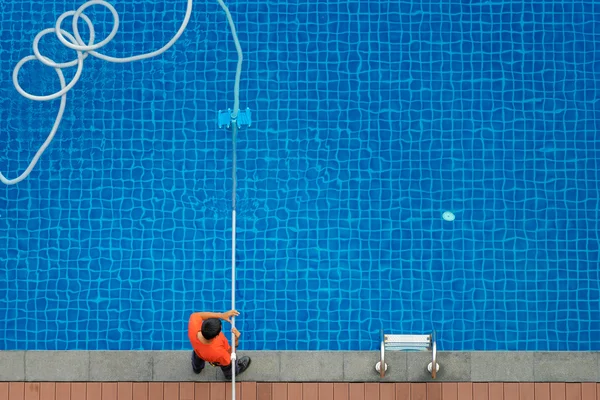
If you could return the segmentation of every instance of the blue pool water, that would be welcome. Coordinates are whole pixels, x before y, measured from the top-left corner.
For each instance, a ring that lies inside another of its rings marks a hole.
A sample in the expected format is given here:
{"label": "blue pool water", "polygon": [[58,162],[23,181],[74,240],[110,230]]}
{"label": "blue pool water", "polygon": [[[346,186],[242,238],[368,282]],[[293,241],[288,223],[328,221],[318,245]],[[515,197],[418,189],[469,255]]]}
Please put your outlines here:
{"label": "blue pool water", "polygon": [[[255,124],[238,135],[238,304],[244,349],[376,349],[379,329],[397,333],[424,333],[437,328],[443,350],[600,350],[600,27],[599,1],[414,1],[229,1],[245,54],[240,105],[254,110]],[[228,309],[230,302],[231,133],[216,127],[217,110],[232,106],[236,55],[226,21],[216,1],[197,1],[188,29],[173,49],[155,59],[119,65],[88,57],[81,80],[69,94],[64,121],[54,141],[28,179],[15,186],[0,188],[0,349],[187,349],[186,321],[191,311]],[[51,128],[59,102],[35,103],[20,97],[9,78],[17,61],[29,54],[35,33],[53,25],[60,13],[80,6],[79,0],[13,0],[0,2],[0,170],[11,179],[23,170]],[[101,52],[122,57],[158,49],[172,37],[183,17],[185,1],[144,0],[115,3],[121,18],[120,34]],[[22,72],[23,88],[39,95],[59,88],[54,71],[32,62]],[[112,28],[110,14],[96,6],[88,11],[101,38]],[[43,38],[44,53],[59,62],[75,57],[49,36]],[[442,212],[452,211],[457,219],[444,222]]]}

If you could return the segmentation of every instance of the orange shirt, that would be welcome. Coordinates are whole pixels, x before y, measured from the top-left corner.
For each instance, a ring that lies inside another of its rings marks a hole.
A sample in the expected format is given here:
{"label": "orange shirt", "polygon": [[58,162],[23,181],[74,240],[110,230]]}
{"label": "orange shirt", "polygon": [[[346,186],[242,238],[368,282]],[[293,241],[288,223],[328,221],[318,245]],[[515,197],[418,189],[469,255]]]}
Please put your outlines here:
{"label": "orange shirt", "polygon": [[194,313],[190,316],[188,328],[188,335],[193,348],[197,356],[203,360],[212,364],[217,364],[220,366],[228,366],[231,362],[231,347],[222,331],[209,344],[204,344],[198,339],[197,335],[201,330],[203,320],[198,313]]}

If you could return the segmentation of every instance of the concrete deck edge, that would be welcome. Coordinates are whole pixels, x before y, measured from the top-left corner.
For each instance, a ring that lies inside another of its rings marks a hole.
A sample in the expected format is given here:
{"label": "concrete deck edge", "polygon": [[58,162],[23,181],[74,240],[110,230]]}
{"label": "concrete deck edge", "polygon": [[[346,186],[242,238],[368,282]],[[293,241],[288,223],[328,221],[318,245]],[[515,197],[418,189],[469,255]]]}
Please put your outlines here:
{"label": "concrete deck edge", "polygon": [[[0,351],[0,381],[84,381],[88,382],[149,381],[191,381],[202,382],[225,381],[222,371],[209,365],[198,376],[192,372],[190,364],[191,350],[185,351]],[[249,355],[252,359],[252,365],[246,372],[238,377],[238,381],[289,382],[428,382],[433,381],[426,370],[431,354],[427,352],[388,352],[385,359],[389,369],[382,380],[373,368],[379,357],[378,351],[240,351],[238,357]],[[600,352],[491,352],[440,352],[438,358],[440,369],[436,381],[497,382],[600,382]]]}

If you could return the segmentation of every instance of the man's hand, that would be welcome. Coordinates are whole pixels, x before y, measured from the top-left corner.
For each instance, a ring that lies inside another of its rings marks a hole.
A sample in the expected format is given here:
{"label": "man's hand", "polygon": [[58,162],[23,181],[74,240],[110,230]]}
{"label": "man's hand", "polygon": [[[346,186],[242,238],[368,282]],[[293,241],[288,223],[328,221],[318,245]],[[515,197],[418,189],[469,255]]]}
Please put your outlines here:
{"label": "man's hand", "polygon": [[232,332],[235,338],[235,346],[237,347],[239,344],[239,338],[241,335],[241,334],[236,328],[232,328],[231,332]]}
{"label": "man's hand", "polygon": [[230,318],[234,316],[238,316],[240,314],[238,311],[234,310],[230,310],[221,314],[221,319],[225,320],[226,321],[231,322]]}

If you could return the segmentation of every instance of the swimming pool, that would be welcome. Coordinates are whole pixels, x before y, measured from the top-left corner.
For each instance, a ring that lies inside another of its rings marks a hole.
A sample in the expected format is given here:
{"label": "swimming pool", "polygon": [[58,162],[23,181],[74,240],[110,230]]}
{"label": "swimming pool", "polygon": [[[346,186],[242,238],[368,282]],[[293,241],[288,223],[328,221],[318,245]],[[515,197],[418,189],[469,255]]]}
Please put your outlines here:
{"label": "swimming pool", "polygon": [[[379,329],[397,333],[424,333],[437,328],[442,350],[600,350],[599,200],[600,196],[599,86],[600,3],[496,1],[466,4],[437,1],[304,1],[229,3],[245,53],[240,105],[254,110],[255,123],[238,134],[238,253],[237,298],[244,349],[329,350],[376,349]],[[28,179],[0,192],[0,349],[189,349],[184,326],[191,311],[227,309],[230,296],[230,260],[231,136],[216,126],[217,110],[229,107],[236,57],[224,17],[215,1],[197,2],[187,31],[173,48],[157,59],[120,65],[89,58],[80,81],[69,95],[64,121],[54,141]],[[32,37],[80,2],[15,0],[2,5],[0,16],[0,65],[5,77],[0,84],[0,170],[11,177],[23,170],[52,125],[58,104],[30,102],[17,94],[8,77],[18,60],[31,53]],[[170,39],[184,17],[185,1],[149,1],[115,3],[122,21],[119,33],[104,53],[125,57],[158,48]],[[60,88],[53,71],[32,62],[22,72],[24,88],[40,95]],[[111,15],[93,7],[88,13],[100,38],[111,28]],[[73,55],[48,36],[44,47],[55,60],[69,60]],[[444,211],[454,212],[455,221],[441,219]]]}

